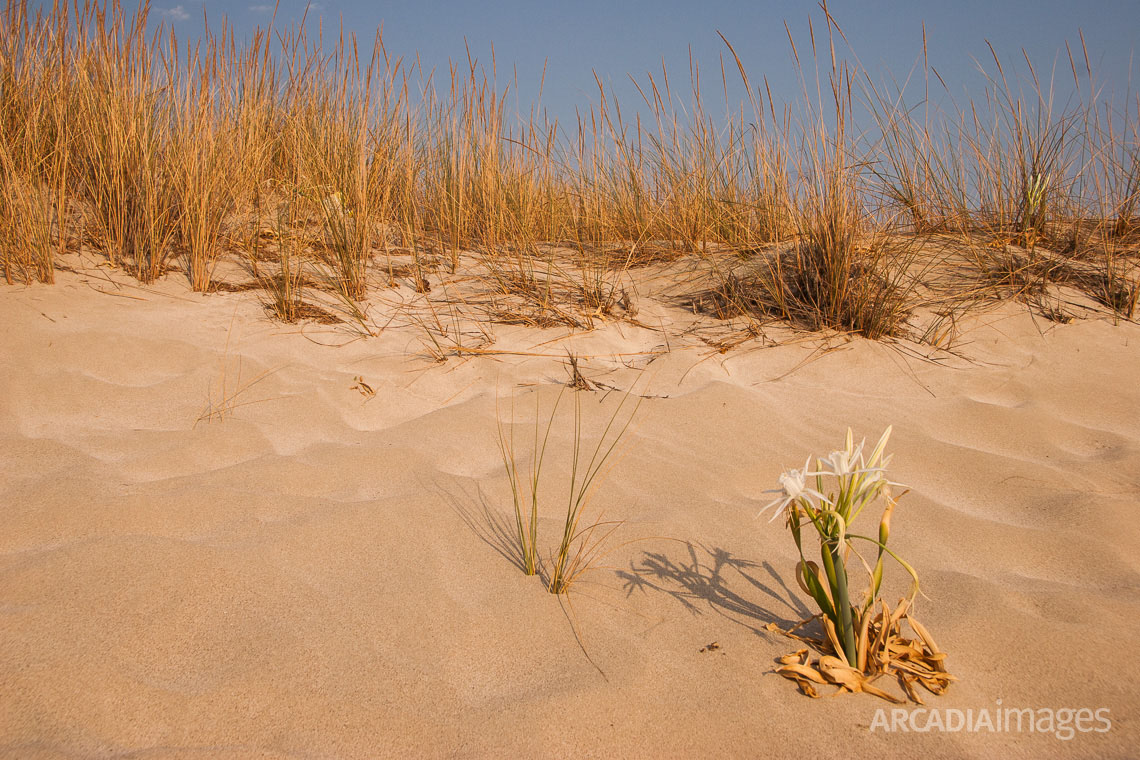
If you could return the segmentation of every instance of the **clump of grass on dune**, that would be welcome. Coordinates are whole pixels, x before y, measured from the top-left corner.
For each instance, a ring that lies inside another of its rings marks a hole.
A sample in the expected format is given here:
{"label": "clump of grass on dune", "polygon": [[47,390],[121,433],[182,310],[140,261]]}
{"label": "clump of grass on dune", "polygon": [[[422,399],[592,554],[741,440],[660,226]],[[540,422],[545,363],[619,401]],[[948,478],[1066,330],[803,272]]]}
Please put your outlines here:
{"label": "clump of grass on dune", "polygon": [[[824,4],[827,46],[803,61],[791,42],[803,92],[787,103],[775,102],[766,82],[754,83],[730,42],[716,87],[704,85],[699,64],[690,62],[688,98],[679,97],[666,69],[637,79],[633,108],[597,77],[596,101],[565,126],[549,118],[540,103],[517,104],[518,77],[504,84],[492,54],[488,67],[472,56],[451,66],[445,91],[437,93],[436,76],[389,55],[378,35],[369,50],[343,31],[330,40],[306,23],[237,41],[230,27],[209,30],[189,48],[169,29],[149,30],[147,6],[129,10],[113,0],[31,11],[25,1],[7,4],[0,29],[0,204],[5,225],[0,264],[7,281],[52,281],[55,260],[77,242],[148,283],[182,260],[192,289],[207,291],[220,258],[256,248],[269,185],[293,197],[289,275],[266,283],[300,282],[295,265],[304,263],[315,287],[336,297],[355,321],[364,324],[374,255],[385,256],[389,285],[406,266],[392,260],[410,254],[414,288],[426,297],[442,261],[456,280],[473,274],[485,287],[472,299],[490,321],[591,328],[601,319],[627,317],[622,294],[631,267],[681,260],[711,276],[729,315],[745,313],[751,326],[776,318],[810,330],[839,330],[878,339],[902,333],[924,268],[908,240],[953,233],[971,245],[975,276],[956,283],[966,305],[980,287],[1004,295],[1029,272],[1045,274],[1045,288],[1066,283],[1085,291],[1120,317],[1134,316],[1138,287],[1133,253],[1140,186],[1137,134],[1140,104],[1101,103],[1090,65],[1070,65],[1080,96],[1060,107],[1052,79],[1041,79],[1029,59],[1017,72],[995,53],[983,94],[963,107],[934,105],[931,82],[950,92],[926,59],[922,110],[905,104],[904,87],[876,87],[851,53],[836,53],[842,33]],[[853,82],[864,90],[871,124],[854,123]],[[724,92],[723,116],[716,115],[705,90]],[[801,76],[823,58],[826,83]],[[1058,256],[1083,262],[1078,268],[1044,266]],[[740,83],[746,94],[734,105],[728,94]],[[260,278],[256,249],[247,262]]]}
{"label": "clump of grass on dune", "polygon": [[29,283],[34,280],[49,284],[54,282],[54,261],[57,251],[65,247],[65,234],[58,222],[66,202],[53,193],[49,184],[18,171],[10,154],[0,146],[0,269],[7,284],[19,281]]}
{"label": "clump of grass on dune", "polygon": [[494,65],[490,75],[472,58],[465,67],[452,66],[448,98],[428,101],[428,141],[423,188],[425,224],[438,238],[440,248],[447,253],[452,273],[457,269],[460,251],[470,251],[485,285],[487,310],[493,320],[543,325],[560,324],[579,326],[584,323],[573,300],[580,291],[584,304],[591,300],[589,287],[575,288],[563,264],[556,260],[559,242],[570,234],[569,190],[560,159],[555,154],[556,126],[532,114],[525,122],[511,123],[506,108],[511,86],[500,89],[494,83]]}
{"label": "clump of grass on dune", "polygon": [[[355,44],[347,44],[342,33],[332,59],[338,63],[330,70],[312,63],[321,59],[306,52],[303,68],[296,58],[296,49],[308,50],[309,40],[302,29],[291,43],[296,46],[291,65],[299,69],[285,105],[285,150],[291,154],[292,170],[287,180],[308,200],[323,231],[322,247],[327,253],[333,287],[347,302],[359,302],[366,298],[368,269],[379,229],[376,217],[383,173],[372,170],[371,154],[375,147],[370,127],[373,122],[372,83],[381,74],[376,56],[364,67],[363,78],[348,75],[352,71],[362,71]],[[390,79],[380,84],[383,91],[390,91]]]}
{"label": "clump of grass on dune", "polygon": [[841,153],[824,157],[812,170],[814,176],[798,214],[798,235],[788,251],[775,254],[759,281],[765,296],[778,315],[791,322],[815,330],[835,330],[857,333],[871,340],[899,334],[910,311],[915,280],[908,270],[912,260],[910,248],[904,243],[868,229],[868,222],[855,186],[854,170],[845,162],[849,159]]}
{"label": "clump of grass on dune", "polygon": [[[1086,247],[1102,265],[1084,289],[1112,310],[1119,317],[1134,319],[1140,291],[1140,263],[1137,259],[1140,225],[1137,210],[1140,205],[1140,94],[1119,110],[1111,102],[1099,103],[1092,98],[1085,115],[1083,132],[1088,145],[1088,172],[1084,178],[1087,196],[1091,196],[1090,208],[1085,212],[1093,221],[1094,233],[1089,235]],[[1090,90],[1094,87],[1091,69],[1085,58]]]}
{"label": "clump of grass on dune", "polygon": [[572,585],[595,561],[601,548],[618,524],[613,522],[597,522],[583,524],[584,511],[605,465],[631,424],[641,402],[636,403],[623,422],[620,416],[629,397],[628,392],[622,399],[600,434],[588,460],[584,456],[586,451],[582,447],[583,433],[580,394],[574,393],[574,426],[570,481],[562,536],[552,560],[548,588],[553,593],[567,593]]}
{"label": "clump of grass on dune", "polygon": [[266,309],[283,323],[295,323],[301,315],[304,302],[305,273],[304,260],[299,254],[299,245],[292,225],[294,204],[287,200],[278,207],[273,237],[277,250],[278,269],[276,273],[266,273],[259,276],[269,297],[266,303]]}
{"label": "clump of grass on dune", "polygon": [[[913,261],[906,246],[889,242],[866,207],[867,199],[861,188],[860,160],[851,130],[853,69],[836,58],[833,35],[842,34],[829,13],[826,17],[831,63],[828,106],[811,100],[805,80],[804,97],[809,105],[799,142],[802,151],[792,172],[797,178],[798,192],[786,191],[794,239],[788,248],[773,253],[751,279],[729,278],[721,290],[724,299],[747,308],[757,306],[772,315],[813,330],[840,330],[875,339],[898,334],[909,314],[915,279],[908,271]],[[799,54],[789,34],[793,53],[799,65]],[[787,170],[769,173],[786,179]],[[812,33],[812,58],[818,58]]]}
{"label": "clump of grass on dune", "polygon": [[[561,535],[548,560],[542,561],[539,545],[539,507],[550,486],[544,486],[543,468],[560,404],[564,393],[564,388],[555,400],[548,415],[541,415],[537,398],[529,467],[522,469],[512,430],[506,430],[500,416],[497,427],[499,448],[512,493],[516,547],[520,566],[527,575],[541,575],[548,590],[555,595],[568,593],[577,579],[598,561],[607,540],[621,522],[598,520],[590,522],[585,517],[590,498],[600,481],[607,463],[630,426],[640,404],[625,412],[630,395],[624,395],[591,447],[585,443],[580,392],[574,392],[573,425],[569,456],[569,483],[565,492],[566,510],[561,522]],[[544,416],[546,420],[544,428],[540,422]]]}
{"label": "clump of grass on dune", "polygon": [[875,131],[873,161],[868,165],[871,194],[879,199],[905,231],[918,235],[959,234],[968,235],[973,224],[967,182],[967,168],[961,131],[958,126],[960,114],[947,114],[931,106],[931,85],[933,76],[935,88],[945,83],[929,63],[926,30],[922,27],[923,91],[920,107],[906,103],[904,87],[895,82],[878,85],[867,71],[861,72],[860,88]]}
{"label": "clump of grass on dune", "polygon": [[976,219],[994,235],[1031,250],[1043,239],[1050,221],[1062,211],[1071,190],[1073,163],[1076,157],[1072,144],[1079,115],[1072,108],[1056,112],[1052,82],[1044,89],[1031,62],[1025,60],[1034,86],[1028,97],[1017,91],[1008,79],[1002,62],[991,46],[996,76],[987,75],[988,87],[986,94],[989,122],[983,122],[976,109],[966,141],[977,165],[975,191],[981,204]]}
{"label": "clump of grass on dune", "polygon": [[539,445],[540,432],[538,398],[536,394],[535,426],[530,465],[525,477],[520,470],[514,442],[513,424],[510,431],[505,431],[501,415],[497,420],[498,444],[512,492],[517,544],[523,570],[526,575],[534,575],[539,571],[538,530],[539,487],[543,462],[558,403],[553,406]]}
{"label": "clump of grass on dune", "polygon": [[[218,49],[218,42],[207,34],[195,49],[187,52],[185,67],[181,70],[172,68],[171,76],[180,91],[172,100],[172,133],[170,137],[169,160],[172,193],[177,216],[180,242],[186,251],[186,266],[192,289],[201,293],[209,290],[223,224],[234,211],[239,189],[245,183],[239,172],[244,165],[236,153],[237,135],[227,118],[232,111],[230,104],[219,102],[219,93],[211,84],[216,78],[233,76],[221,68],[227,64]],[[177,57],[171,67],[179,65]]]}
{"label": "clump of grass on dune", "polygon": [[1076,94],[1058,106],[1054,78],[1041,79],[1031,61],[1025,56],[1023,74],[1016,73],[991,49],[992,62],[982,99],[940,111],[929,106],[931,75],[944,90],[947,86],[924,58],[926,88],[922,110],[905,106],[902,89],[879,88],[866,78],[867,99],[878,130],[879,159],[872,173],[875,193],[909,220],[909,231],[920,234],[955,233],[970,246],[967,257],[977,277],[961,277],[957,284],[961,298],[1018,298],[1050,317],[1065,316],[1050,304],[1056,286],[1077,287],[1119,315],[1128,315],[1135,290],[1126,254],[1112,232],[1126,228],[1136,201],[1135,152],[1137,143],[1132,103],[1121,110],[1111,103],[1098,103],[1099,86],[1095,82],[1082,37],[1080,50],[1066,49]]}
{"label": "clump of grass on dune", "polygon": [[[699,66],[691,63],[692,103],[683,127],[659,92],[655,81],[650,77],[647,102],[654,110],[656,133],[650,135],[653,186],[661,204],[654,218],[653,236],[675,241],[689,251],[707,253],[711,245],[746,251],[791,235],[787,134],[778,128],[771,100],[766,114],[732,45],[722,36],[735,62],[748,95],[753,119],[746,119],[743,104],[739,113],[729,113],[721,124],[705,113]],[[666,94],[670,91],[667,71],[661,71]]]}
{"label": "clump of grass on dune", "polygon": [[0,267],[8,283],[18,280],[54,283],[54,260],[67,249],[72,141],[75,137],[69,123],[73,115],[65,19],[58,12],[29,26],[25,3],[7,4],[0,25],[0,238]]}
{"label": "clump of grass on dune", "polygon": [[122,264],[142,282],[151,282],[164,272],[178,226],[177,209],[173,201],[167,164],[171,123],[164,111],[165,104],[146,38],[146,7],[129,20],[116,5],[107,23],[90,23],[90,37],[81,38],[76,54],[78,70],[78,115],[83,121],[76,140],[76,163],[78,194],[86,201],[91,234],[112,264]]}

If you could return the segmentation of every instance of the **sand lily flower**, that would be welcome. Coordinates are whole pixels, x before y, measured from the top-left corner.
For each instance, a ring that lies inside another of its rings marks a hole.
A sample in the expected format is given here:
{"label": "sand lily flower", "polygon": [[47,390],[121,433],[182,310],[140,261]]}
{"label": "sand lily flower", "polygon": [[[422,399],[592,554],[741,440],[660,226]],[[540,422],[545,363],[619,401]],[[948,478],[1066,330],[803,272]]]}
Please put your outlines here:
{"label": "sand lily flower", "polygon": [[[865,440],[856,445],[848,429],[844,448],[833,451],[825,458],[815,459],[818,471],[810,471],[812,456],[806,460],[802,469],[787,470],[778,477],[779,488],[768,491],[777,495],[759,514],[776,507],[775,517],[784,514],[800,555],[796,578],[816,601],[826,622],[825,629],[836,651],[852,666],[860,662],[860,649],[856,647],[857,636],[866,636],[866,628],[858,625],[876,600],[882,579],[884,556],[893,557],[905,568],[917,585],[917,577],[912,568],[886,547],[894,503],[885,471],[890,458],[884,454],[891,431],[888,427],[868,457],[864,455]],[[865,600],[857,605],[851,602],[846,562],[854,540],[871,543],[876,549],[875,567],[867,566],[871,581]],[[865,507],[881,498],[886,502],[877,537],[849,532],[849,528]],[[809,562],[804,554],[803,532],[804,528],[817,534],[819,539],[820,563]],[[824,490],[824,482],[833,478],[834,490]]]}
{"label": "sand lily flower", "polygon": [[791,469],[781,474],[778,480],[780,488],[767,490],[763,493],[779,494],[776,498],[762,509],[756,516],[759,517],[775,506],[775,511],[770,521],[775,520],[791,503],[810,498],[816,499],[827,504],[828,500],[820,492],[807,486],[807,478],[817,476],[823,473],[809,471],[810,461],[810,456],[801,469]]}
{"label": "sand lily flower", "polygon": [[866,470],[859,470],[856,466],[856,462],[861,456],[862,444],[853,451],[849,449],[833,451],[828,457],[820,462],[822,473],[842,478]]}
{"label": "sand lily flower", "polygon": [[[866,439],[856,444],[849,428],[844,446],[825,457],[807,459],[802,469],[790,469],[779,476],[776,499],[760,512],[776,507],[776,515],[783,515],[799,556],[794,572],[798,586],[816,602],[823,638],[817,640],[795,638],[811,643],[822,655],[813,666],[807,648],[781,658],[777,673],[797,682],[806,694],[816,697],[816,684],[837,684],[841,690],[869,693],[900,704],[902,700],[870,684],[884,674],[897,673],[909,697],[920,703],[911,682],[918,681],[933,693],[940,694],[953,679],[944,669],[944,654],[909,612],[919,589],[917,571],[887,545],[891,535],[891,518],[897,504],[885,471],[892,458],[884,452],[892,429],[888,427],[868,456],[865,452]],[[880,596],[887,558],[896,561],[912,579],[911,596],[892,611]],[[854,525],[864,508],[877,502],[883,506],[877,532],[865,532]],[[849,569],[857,567],[852,557],[867,571],[868,585],[861,599],[853,591]],[[901,626],[904,619],[918,636],[914,640],[903,637]],[[874,554],[866,557],[855,548],[856,543],[871,547]],[[809,558],[811,550],[818,549],[818,560]],[[808,471],[814,461],[817,472]]]}
{"label": "sand lily flower", "polygon": [[864,438],[858,445],[854,444],[852,430],[848,429],[844,449],[834,451],[825,459],[821,460],[820,465],[823,474],[843,478],[884,468],[887,462],[878,463],[891,432],[892,428],[888,427],[876,446],[869,461],[864,461],[863,450],[866,442]]}
{"label": "sand lily flower", "polygon": [[825,458],[818,461],[821,476],[834,476],[838,481],[839,493],[835,496],[836,509],[844,521],[852,520],[864,505],[883,492],[889,493],[889,487],[902,485],[887,480],[884,473],[891,458],[882,456],[892,428],[888,427],[878,442],[869,459],[865,459],[863,452],[866,443],[865,439],[856,445],[853,439],[852,431],[848,428],[845,448],[832,452]]}

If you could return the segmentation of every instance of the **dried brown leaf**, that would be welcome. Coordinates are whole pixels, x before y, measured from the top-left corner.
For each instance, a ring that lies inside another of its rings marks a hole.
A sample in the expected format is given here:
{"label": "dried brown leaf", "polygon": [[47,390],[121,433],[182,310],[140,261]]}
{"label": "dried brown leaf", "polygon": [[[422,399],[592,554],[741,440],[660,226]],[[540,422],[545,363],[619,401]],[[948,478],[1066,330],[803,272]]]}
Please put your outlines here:
{"label": "dried brown leaf", "polygon": [[786,664],[777,669],[777,673],[787,678],[794,680],[806,679],[819,684],[825,684],[829,682],[819,671],[807,665],[793,664]]}

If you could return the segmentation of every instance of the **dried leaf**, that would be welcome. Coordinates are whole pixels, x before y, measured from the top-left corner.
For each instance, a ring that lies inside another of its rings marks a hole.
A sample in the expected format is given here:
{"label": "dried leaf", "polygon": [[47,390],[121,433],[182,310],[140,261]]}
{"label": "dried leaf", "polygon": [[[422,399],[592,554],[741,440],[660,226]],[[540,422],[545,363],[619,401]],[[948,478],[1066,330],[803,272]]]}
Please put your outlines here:
{"label": "dried leaf", "polygon": [[832,656],[822,656],[819,661],[818,667],[821,674],[830,682],[841,686],[853,692],[860,692],[863,679],[861,674],[844,661]]}
{"label": "dried leaf", "polygon": [[[809,596],[814,596],[804,581],[804,568],[805,562],[802,560],[796,563],[795,576],[798,584],[802,591]],[[807,561],[806,565],[810,572],[818,578],[821,576],[818,564],[812,561]],[[821,579],[821,587],[827,588],[826,582]]]}
{"label": "dried leaf", "polygon": [[[860,650],[859,667],[852,667],[845,658],[833,625],[827,617],[819,617],[827,640],[815,640],[785,632],[790,637],[807,643],[821,654],[817,662],[810,663],[811,650],[803,648],[777,659],[780,665],[776,672],[784,677],[797,682],[802,692],[813,697],[818,696],[812,684],[828,683],[837,686],[840,692],[864,692],[896,704],[902,704],[906,701],[872,684],[883,674],[893,673],[909,699],[919,704],[924,703],[915,685],[917,681],[931,694],[942,695],[955,678],[945,671],[946,654],[938,649],[928,631],[907,614],[910,604],[903,599],[893,611],[883,602],[881,611],[872,616],[869,611],[860,621],[860,633],[858,643]],[[918,638],[907,639],[901,632],[900,622],[904,616]]]}
{"label": "dried leaf", "polygon": [[825,684],[829,681],[815,669],[807,665],[793,664],[787,664],[777,669],[777,673],[787,678],[794,680],[798,680],[802,678],[821,684]]}
{"label": "dried leaf", "polygon": [[857,668],[861,671],[866,672],[867,657],[869,641],[869,628],[872,617],[868,614],[864,614],[862,619],[857,641]]}
{"label": "dried leaf", "polygon": [[[865,681],[861,684],[861,691],[883,699],[894,704],[904,704],[905,700],[901,699],[870,684]],[[918,700],[921,705],[921,700]]]}
{"label": "dried leaf", "polygon": [[[943,654],[931,635],[923,625],[908,615],[906,619],[911,628],[915,631],[925,644],[932,654],[939,655]],[[936,660],[940,667],[937,669],[941,670],[941,660]]]}
{"label": "dried leaf", "polygon": [[802,679],[792,679],[796,681],[802,693],[814,699],[820,698],[819,694],[811,683],[812,682]]}
{"label": "dried leaf", "polygon": [[808,649],[800,649],[793,653],[779,657],[778,660],[781,664],[787,665],[792,664],[806,664],[808,660]]}
{"label": "dried leaf", "polygon": [[920,705],[925,704],[913,686],[912,679],[900,674],[899,679],[900,682],[910,699]]}
{"label": "dried leaf", "polygon": [[840,643],[833,622],[825,615],[822,619],[824,628],[832,647],[837,655],[841,658],[843,663],[847,664],[846,656]]}

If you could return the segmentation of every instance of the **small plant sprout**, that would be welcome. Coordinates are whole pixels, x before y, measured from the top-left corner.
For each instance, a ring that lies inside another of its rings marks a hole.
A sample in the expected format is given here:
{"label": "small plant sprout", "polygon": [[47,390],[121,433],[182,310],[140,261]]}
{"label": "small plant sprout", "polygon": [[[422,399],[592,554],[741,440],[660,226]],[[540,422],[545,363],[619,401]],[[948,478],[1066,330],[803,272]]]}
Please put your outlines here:
{"label": "small plant sprout", "polygon": [[511,487],[515,521],[515,534],[521,567],[526,575],[535,575],[539,568],[537,540],[539,492],[542,466],[554,419],[561,397],[561,393],[553,406],[540,443],[539,410],[537,394],[536,399],[534,438],[529,472],[524,479],[518,464],[514,442],[513,427],[505,432],[501,416],[497,417],[498,444]]}
{"label": "small plant sprout", "polygon": [[622,422],[620,417],[630,397],[628,392],[621,400],[599,437],[589,460],[585,460],[583,446],[583,430],[580,395],[574,395],[574,435],[568,500],[561,541],[552,560],[552,566],[547,589],[554,594],[566,593],[577,578],[594,563],[604,542],[621,523],[612,521],[599,521],[583,526],[583,514],[604,467],[628,429],[640,405],[640,398]]}
{"label": "small plant sprout", "polygon": [[1045,194],[1048,188],[1049,180],[1048,175],[1038,174],[1034,174],[1029,183],[1026,194],[1026,205],[1028,214],[1031,218],[1035,216],[1043,210]]}
{"label": "small plant sprout", "polygon": [[[921,702],[912,684],[917,680],[933,693],[941,694],[952,679],[942,665],[943,655],[924,628],[907,614],[919,587],[916,570],[887,546],[892,515],[897,502],[885,472],[891,458],[884,453],[892,431],[889,426],[868,456],[864,454],[865,440],[857,445],[849,428],[844,448],[815,460],[816,470],[810,471],[811,456],[801,469],[791,469],[780,476],[775,499],[760,512],[775,508],[774,517],[784,515],[800,557],[795,570],[798,585],[815,600],[821,613],[800,623],[787,634],[819,618],[824,632],[824,639],[795,638],[815,645],[822,655],[813,668],[805,649],[781,659],[777,672],[798,683],[807,695],[816,696],[813,684],[834,684],[847,691],[863,691],[898,703],[898,698],[870,684],[882,674],[894,673],[910,698]],[[911,595],[892,611],[879,598],[886,554],[904,568],[912,580]],[[853,602],[847,561],[854,551],[869,575],[869,585],[862,599]],[[867,536],[853,531],[854,524],[867,506],[883,503],[877,536]],[[814,528],[819,540],[820,563],[808,559],[805,553],[804,527]],[[854,540],[872,545],[876,555],[873,568],[853,547]],[[919,638],[919,643],[902,638],[899,626],[904,616]],[[814,478],[814,487],[809,486],[809,478]]]}
{"label": "small plant sprout", "polygon": [[[521,468],[512,430],[507,428],[499,417],[497,429],[499,449],[511,489],[514,515],[513,536],[519,566],[526,575],[541,575],[549,591],[555,594],[566,594],[577,578],[599,559],[603,544],[619,525],[620,521],[583,521],[590,497],[604,475],[605,467],[630,425],[640,405],[640,400],[627,412],[629,393],[624,396],[607,422],[590,453],[585,445],[580,395],[574,394],[573,433],[570,453],[570,480],[566,493],[567,507],[562,522],[561,537],[547,564],[542,563],[538,546],[539,507],[544,462],[559,406],[564,393],[564,388],[556,399],[548,415],[542,415],[536,395],[535,420],[529,466]],[[541,424],[542,416],[546,416],[545,429]]]}

